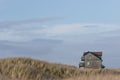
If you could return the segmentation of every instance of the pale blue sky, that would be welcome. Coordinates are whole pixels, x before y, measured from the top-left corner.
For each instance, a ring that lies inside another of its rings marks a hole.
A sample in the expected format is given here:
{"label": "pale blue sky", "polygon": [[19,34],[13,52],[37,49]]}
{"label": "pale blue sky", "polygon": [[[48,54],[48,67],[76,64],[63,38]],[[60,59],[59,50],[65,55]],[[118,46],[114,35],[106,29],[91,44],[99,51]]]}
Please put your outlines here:
{"label": "pale blue sky", "polygon": [[68,64],[75,65],[77,66],[84,51],[103,51],[103,58],[105,66],[112,68],[119,68],[120,66],[117,61],[119,61],[120,53],[119,55],[120,42],[119,44],[120,38],[120,15],[119,17],[120,11],[120,0],[66,0],[0,0],[0,57],[4,57],[23,56],[36,58],[45,60],[53,62],[56,62]]}
{"label": "pale blue sky", "polygon": [[18,0],[0,0],[0,21],[13,20],[19,20],[35,18],[53,17],[65,17],[63,18],[65,19],[58,22],[69,23],[78,22],[82,22],[87,23],[85,22],[100,23],[118,23],[119,25],[120,18],[119,13],[120,15],[120,9],[119,11],[120,4],[119,6],[120,1],[118,0],[84,0]]}

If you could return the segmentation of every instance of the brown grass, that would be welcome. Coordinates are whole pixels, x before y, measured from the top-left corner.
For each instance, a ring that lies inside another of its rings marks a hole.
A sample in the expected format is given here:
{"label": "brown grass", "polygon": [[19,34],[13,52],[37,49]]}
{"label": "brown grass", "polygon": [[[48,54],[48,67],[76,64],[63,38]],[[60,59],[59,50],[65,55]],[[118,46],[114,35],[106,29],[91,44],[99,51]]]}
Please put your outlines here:
{"label": "brown grass", "polygon": [[0,74],[5,77],[2,78],[14,79],[27,80],[52,80],[61,79],[65,78],[70,77],[74,74],[76,67],[72,66],[64,65],[60,64],[50,63],[43,61],[33,59],[29,58],[9,58],[5,59],[0,59]]}
{"label": "brown grass", "polygon": [[84,75],[79,77],[74,77],[70,79],[64,79],[67,80],[120,80],[120,75],[114,75],[111,74],[107,75],[94,75],[88,76]]}
{"label": "brown grass", "polygon": [[29,58],[7,58],[5,59],[0,59],[0,80],[120,80],[120,69],[80,69],[74,66],[70,66],[61,64],[51,63],[44,61],[37,60]]}
{"label": "brown grass", "polygon": [[87,69],[83,70],[79,70],[78,72],[79,74],[75,76],[72,76],[74,77],[67,79],[63,79],[66,80],[120,80],[120,69]]}

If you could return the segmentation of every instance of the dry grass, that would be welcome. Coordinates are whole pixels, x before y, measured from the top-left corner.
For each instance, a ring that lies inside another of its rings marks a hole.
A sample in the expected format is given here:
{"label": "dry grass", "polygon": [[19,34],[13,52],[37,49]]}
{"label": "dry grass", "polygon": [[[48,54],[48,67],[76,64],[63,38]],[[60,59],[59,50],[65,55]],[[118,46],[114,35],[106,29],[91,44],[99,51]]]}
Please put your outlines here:
{"label": "dry grass", "polygon": [[0,73],[3,77],[1,78],[7,78],[12,80],[16,79],[14,80],[18,79],[23,80],[54,80],[61,79],[69,77],[71,77],[74,73],[76,69],[74,66],[69,66],[60,64],[50,63],[43,61],[33,59],[29,58],[9,58],[5,59],[0,59]]}
{"label": "dry grass", "polygon": [[120,80],[120,69],[92,69],[88,70],[90,69],[84,69],[86,70],[82,70],[78,71],[79,75],[75,76],[71,77],[73,78],[67,79],[63,79],[66,80]]}
{"label": "dry grass", "polygon": [[72,66],[65,65],[61,64],[50,63],[43,61],[33,59],[29,58],[8,58],[4,59],[0,59],[0,80],[120,80],[120,69],[80,69],[76,67]]}
{"label": "dry grass", "polygon": [[74,77],[70,79],[65,79],[68,80],[120,80],[120,75],[114,75],[111,74],[107,75],[92,75],[88,76],[84,75],[79,77]]}

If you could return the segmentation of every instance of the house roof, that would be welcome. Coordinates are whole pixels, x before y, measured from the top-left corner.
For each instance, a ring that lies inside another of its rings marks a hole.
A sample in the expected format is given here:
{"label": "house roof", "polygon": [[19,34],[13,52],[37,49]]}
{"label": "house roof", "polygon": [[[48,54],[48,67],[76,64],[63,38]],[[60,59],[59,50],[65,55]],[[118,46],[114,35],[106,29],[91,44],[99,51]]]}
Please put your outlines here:
{"label": "house roof", "polygon": [[101,55],[102,57],[102,52],[93,52],[87,51],[89,52],[84,52],[83,56],[84,56],[90,53],[92,54],[101,60],[102,60]]}

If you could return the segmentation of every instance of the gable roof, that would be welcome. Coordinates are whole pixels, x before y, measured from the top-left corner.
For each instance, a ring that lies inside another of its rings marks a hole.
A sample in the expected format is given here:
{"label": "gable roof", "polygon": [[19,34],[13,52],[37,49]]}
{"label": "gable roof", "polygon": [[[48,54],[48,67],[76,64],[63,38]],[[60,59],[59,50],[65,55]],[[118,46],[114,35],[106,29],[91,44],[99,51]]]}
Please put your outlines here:
{"label": "gable roof", "polygon": [[101,55],[102,57],[102,52],[91,52],[87,51],[89,52],[84,52],[83,56],[84,56],[90,53],[95,56],[101,60],[102,60]]}

